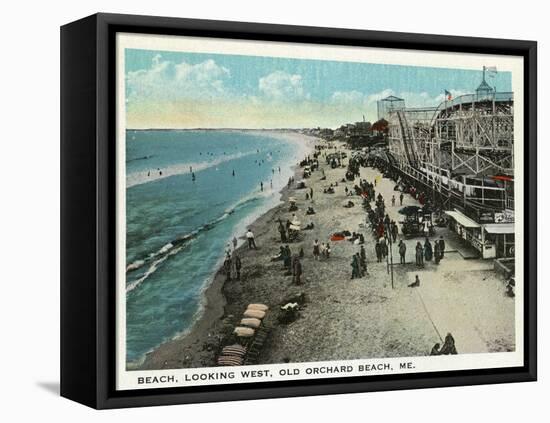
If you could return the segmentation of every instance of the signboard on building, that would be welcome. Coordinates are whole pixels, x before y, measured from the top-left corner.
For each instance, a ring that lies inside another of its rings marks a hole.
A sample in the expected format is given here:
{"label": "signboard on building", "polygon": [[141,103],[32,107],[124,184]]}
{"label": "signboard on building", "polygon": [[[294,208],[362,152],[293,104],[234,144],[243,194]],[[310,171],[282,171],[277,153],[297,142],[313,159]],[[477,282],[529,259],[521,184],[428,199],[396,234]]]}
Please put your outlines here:
{"label": "signboard on building", "polygon": [[497,223],[513,223],[514,221],[514,214],[506,211],[499,213],[494,213],[494,222]]}

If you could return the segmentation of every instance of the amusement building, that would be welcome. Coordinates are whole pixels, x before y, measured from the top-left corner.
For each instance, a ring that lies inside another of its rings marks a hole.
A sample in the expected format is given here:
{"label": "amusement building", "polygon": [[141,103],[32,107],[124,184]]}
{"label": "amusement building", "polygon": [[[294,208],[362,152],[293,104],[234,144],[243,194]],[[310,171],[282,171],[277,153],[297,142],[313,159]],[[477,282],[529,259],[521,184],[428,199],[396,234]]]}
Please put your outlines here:
{"label": "amusement building", "polygon": [[394,96],[387,97],[378,102],[378,119],[388,121],[388,147],[371,153],[377,155],[379,160],[400,179],[408,181],[428,193],[437,209],[445,215],[450,227],[483,258],[505,258],[514,256],[514,105],[512,92],[498,92],[487,83],[484,67],[482,81],[474,93],[453,98],[446,92],[444,101],[436,107],[406,108],[405,100]]}

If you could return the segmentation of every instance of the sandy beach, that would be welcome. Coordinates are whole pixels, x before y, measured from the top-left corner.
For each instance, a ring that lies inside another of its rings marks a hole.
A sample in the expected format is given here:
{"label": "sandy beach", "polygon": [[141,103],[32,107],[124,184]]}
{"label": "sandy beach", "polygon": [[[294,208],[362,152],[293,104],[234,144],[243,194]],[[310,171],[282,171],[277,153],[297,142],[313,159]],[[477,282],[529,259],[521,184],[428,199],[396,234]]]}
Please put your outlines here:
{"label": "sandy beach", "polygon": [[[201,317],[186,335],[167,342],[148,354],[139,369],[213,367],[225,335],[231,332],[249,303],[264,303],[271,308],[264,322],[272,329],[259,357],[260,364],[428,355],[433,345],[449,332],[453,333],[459,353],[477,353],[514,350],[514,300],[505,296],[505,286],[490,262],[476,259],[465,261],[448,229],[438,229],[437,236],[444,235],[447,245],[444,259],[439,265],[428,263],[420,270],[414,264],[414,245],[420,238],[405,239],[407,246],[407,263],[400,266],[397,250],[394,246],[394,285],[392,289],[387,262],[377,263],[374,248],[375,242],[366,224],[360,196],[346,196],[345,187],[352,189],[354,182],[342,183],[347,167],[333,169],[325,162],[324,151],[319,157],[320,168],[305,180],[308,189],[297,189],[295,185],[281,192],[282,203],[267,212],[249,226],[254,232],[258,250],[250,250],[243,244],[237,249],[242,261],[241,281],[228,280],[220,269],[205,291],[205,302]],[[281,245],[277,221],[291,219],[288,196],[297,198],[296,216],[303,224],[314,223],[314,230],[302,230],[300,241],[288,244],[293,254],[304,251],[302,285],[292,284],[292,276],[285,276],[282,261],[271,261]],[[314,239],[327,243],[332,233],[344,230],[363,233],[369,273],[361,279],[351,279],[351,259],[360,247],[346,240],[331,243],[331,258],[315,260],[312,253]],[[390,207],[394,182],[384,178],[375,168],[361,168],[360,176],[370,182],[379,177],[376,193],[383,194],[391,218],[399,222],[403,218],[398,214],[399,206]],[[298,319],[288,325],[277,322],[278,308],[289,298],[298,294],[305,295],[305,302],[300,308]],[[415,290],[407,287],[418,274],[422,285]],[[402,206],[419,204],[411,197],[406,195]],[[322,193],[331,184],[337,184],[334,195]],[[295,181],[301,180],[302,169],[296,166]],[[315,215],[305,215],[309,205],[315,209]],[[350,157],[350,151],[340,144],[338,148]],[[313,191],[313,199],[305,199],[310,187]],[[349,208],[343,207],[350,199],[356,206]],[[321,180],[322,170],[327,180]]]}

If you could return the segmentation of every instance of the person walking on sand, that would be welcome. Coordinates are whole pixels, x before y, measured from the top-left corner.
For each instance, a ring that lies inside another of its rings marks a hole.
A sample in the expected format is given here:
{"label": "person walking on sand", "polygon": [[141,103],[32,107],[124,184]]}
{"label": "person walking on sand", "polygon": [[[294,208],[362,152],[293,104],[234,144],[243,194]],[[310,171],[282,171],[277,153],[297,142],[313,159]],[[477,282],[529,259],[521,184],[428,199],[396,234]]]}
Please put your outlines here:
{"label": "person walking on sand", "polygon": [[237,280],[237,256],[238,255],[234,254],[230,257],[230,269],[231,279],[233,280]]}
{"label": "person walking on sand", "polygon": [[439,264],[441,257],[440,249],[440,245],[438,240],[437,239],[434,243],[434,258],[435,264]]}
{"label": "person walking on sand", "polygon": [[321,257],[326,258],[326,245],[325,243],[321,243],[320,248],[320,253]]}
{"label": "person walking on sand", "polygon": [[394,244],[396,242],[398,234],[398,227],[395,221],[392,221],[391,224],[391,233],[393,240]]}
{"label": "person walking on sand", "polygon": [[388,254],[389,250],[388,251],[388,246],[387,242],[385,238],[381,238],[380,245],[381,246],[382,258],[386,258]]}
{"label": "person walking on sand", "polygon": [[302,266],[299,257],[295,257],[294,261],[293,270],[293,282],[296,286],[301,284]]}
{"label": "person walking on sand", "polygon": [[400,264],[406,264],[406,257],[405,259],[406,253],[406,245],[403,240],[400,240],[399,245]]}
{"label": "person walking on sand", "polygon": [[237,248],[237,244],[238,242],[236,237],[233,237],[232,244],[233,242],[233,249],[236,249]]}
{"label": "person walking on sand", "polygon": [[400,206],[404,205],[403,204],[404,195],[403,192],[401,192],[399,197],[400,199]]}
{"label": "person walking on sand", "polygon": [[263,190],[263,182],[260,182],[260,186],[262,192]]}
{"label": "person walking on sand", "polygon": [[376,261],[380,263],[382,260],[382,248],[380,244],[379,240],[377,240],[375,246],[375,251],[377,259],[378,260]]}
{"label": "person walking on sand", "polygon": [[359,263],[356,255],[353,255],[351,263],[352,270],[351,279],[359,278]]}
{"label": "person walking on sand", "polygon": [[231,280],[231,258],[228,256],[226,256],[223,265],[224,274],[226,275],[226,282]]}
{"label": "person walking on sand", "polygon": [[431,261],[432,259],[433,253],[432,246],[429,240],[429,238],[426,238],[424,245],[424,255],[425,261]]}
{"label": "person walking on sand", "polygon": [[417,242],[416,249],[416,265],[419,267],[423,267],[424,262],[423,259],[423,248],[420,242]]}
{"label": "person walking on sand", "polygon": [[239,255],[235,254],[234,264],[236,273],[236,279],[239,280],[240,280],[241,275],[241,271],[242,263],[240,258]]}
{"label": "person walking on sand", "polygon": [[439,244],[440,252],[440,259],[443,259],[444,257],[445,246],[445,242],[443,238],[443,236],[440,236]]}
{"label": "person walking on sand", "polygon": [[356,253],[355,255],[358,268],[358,273],[360,278],[364,277],[364,275],[363,266],[362,268],[360,253]]}
{"label": "person walking on sand", "polygon": [[319,260],[320,252],[320,246],[317,238],[314,242],[313,245],[313,255],[315,260]]}
{"label": "person walking on sand", "polygon": [[246,236],[248,243],[248,248],[251,249],[257,249],[257,247],[255,241],[253,232],[249,229],[247,230]]}
{"label": "person walking on sand", "polygon": [[287,271],[287,274],[290,274],[291,266],[291,251],[288,245],[286,245],[283,250],[283,261],[284,267]]}
{"label": "person walking on sand", "polygon": [[382,238],[384,234],[384,224],[382,220],[380,220],[377,227],[377,232],[378,238]]}
{"label": "person walking on sand", "polygon": [[286,229],[281,220],[279,218],[278,223],[279,223],[278,227],[278,230],[280,234],[282,244],[287,242]]}
{"label": "person walking on sand", "polygon": [[361,245],[360,252],[360,264],[362,269],[364,273],[367,273],[367,266],[366,253],[365,249],[363,245]]}
{"label": "person walking on sand", "polygon": [[392,195],[391,202],[393,208],[395,205],[396,198],[395,200],[395,195]]}

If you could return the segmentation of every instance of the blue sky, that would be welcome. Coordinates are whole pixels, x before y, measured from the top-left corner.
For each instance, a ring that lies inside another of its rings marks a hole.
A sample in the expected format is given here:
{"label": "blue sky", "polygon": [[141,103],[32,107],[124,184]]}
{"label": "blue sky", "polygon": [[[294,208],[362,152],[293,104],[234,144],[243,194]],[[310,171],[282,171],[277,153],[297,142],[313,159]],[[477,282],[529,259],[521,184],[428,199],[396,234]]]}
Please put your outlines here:
{"label": "blue sky", "polygon": [[[219,127],[273,128],[280,127],[336,127],[344,123],[361,120],[363,115],[370,121],[376,120],[376,100],[391,94],[404,98],[408,107],[438,105],[443,99],[444,89],[456,96],[473,92],[481,80],[482,70],[466,70],[284,58],[154,51],[127,49],[125,53],[127,109],[127,126],[131,128],[168,127],[172,128]],[[499,72],[495,77],[486,80],[499,91],[511,91],[511,73]]]}

